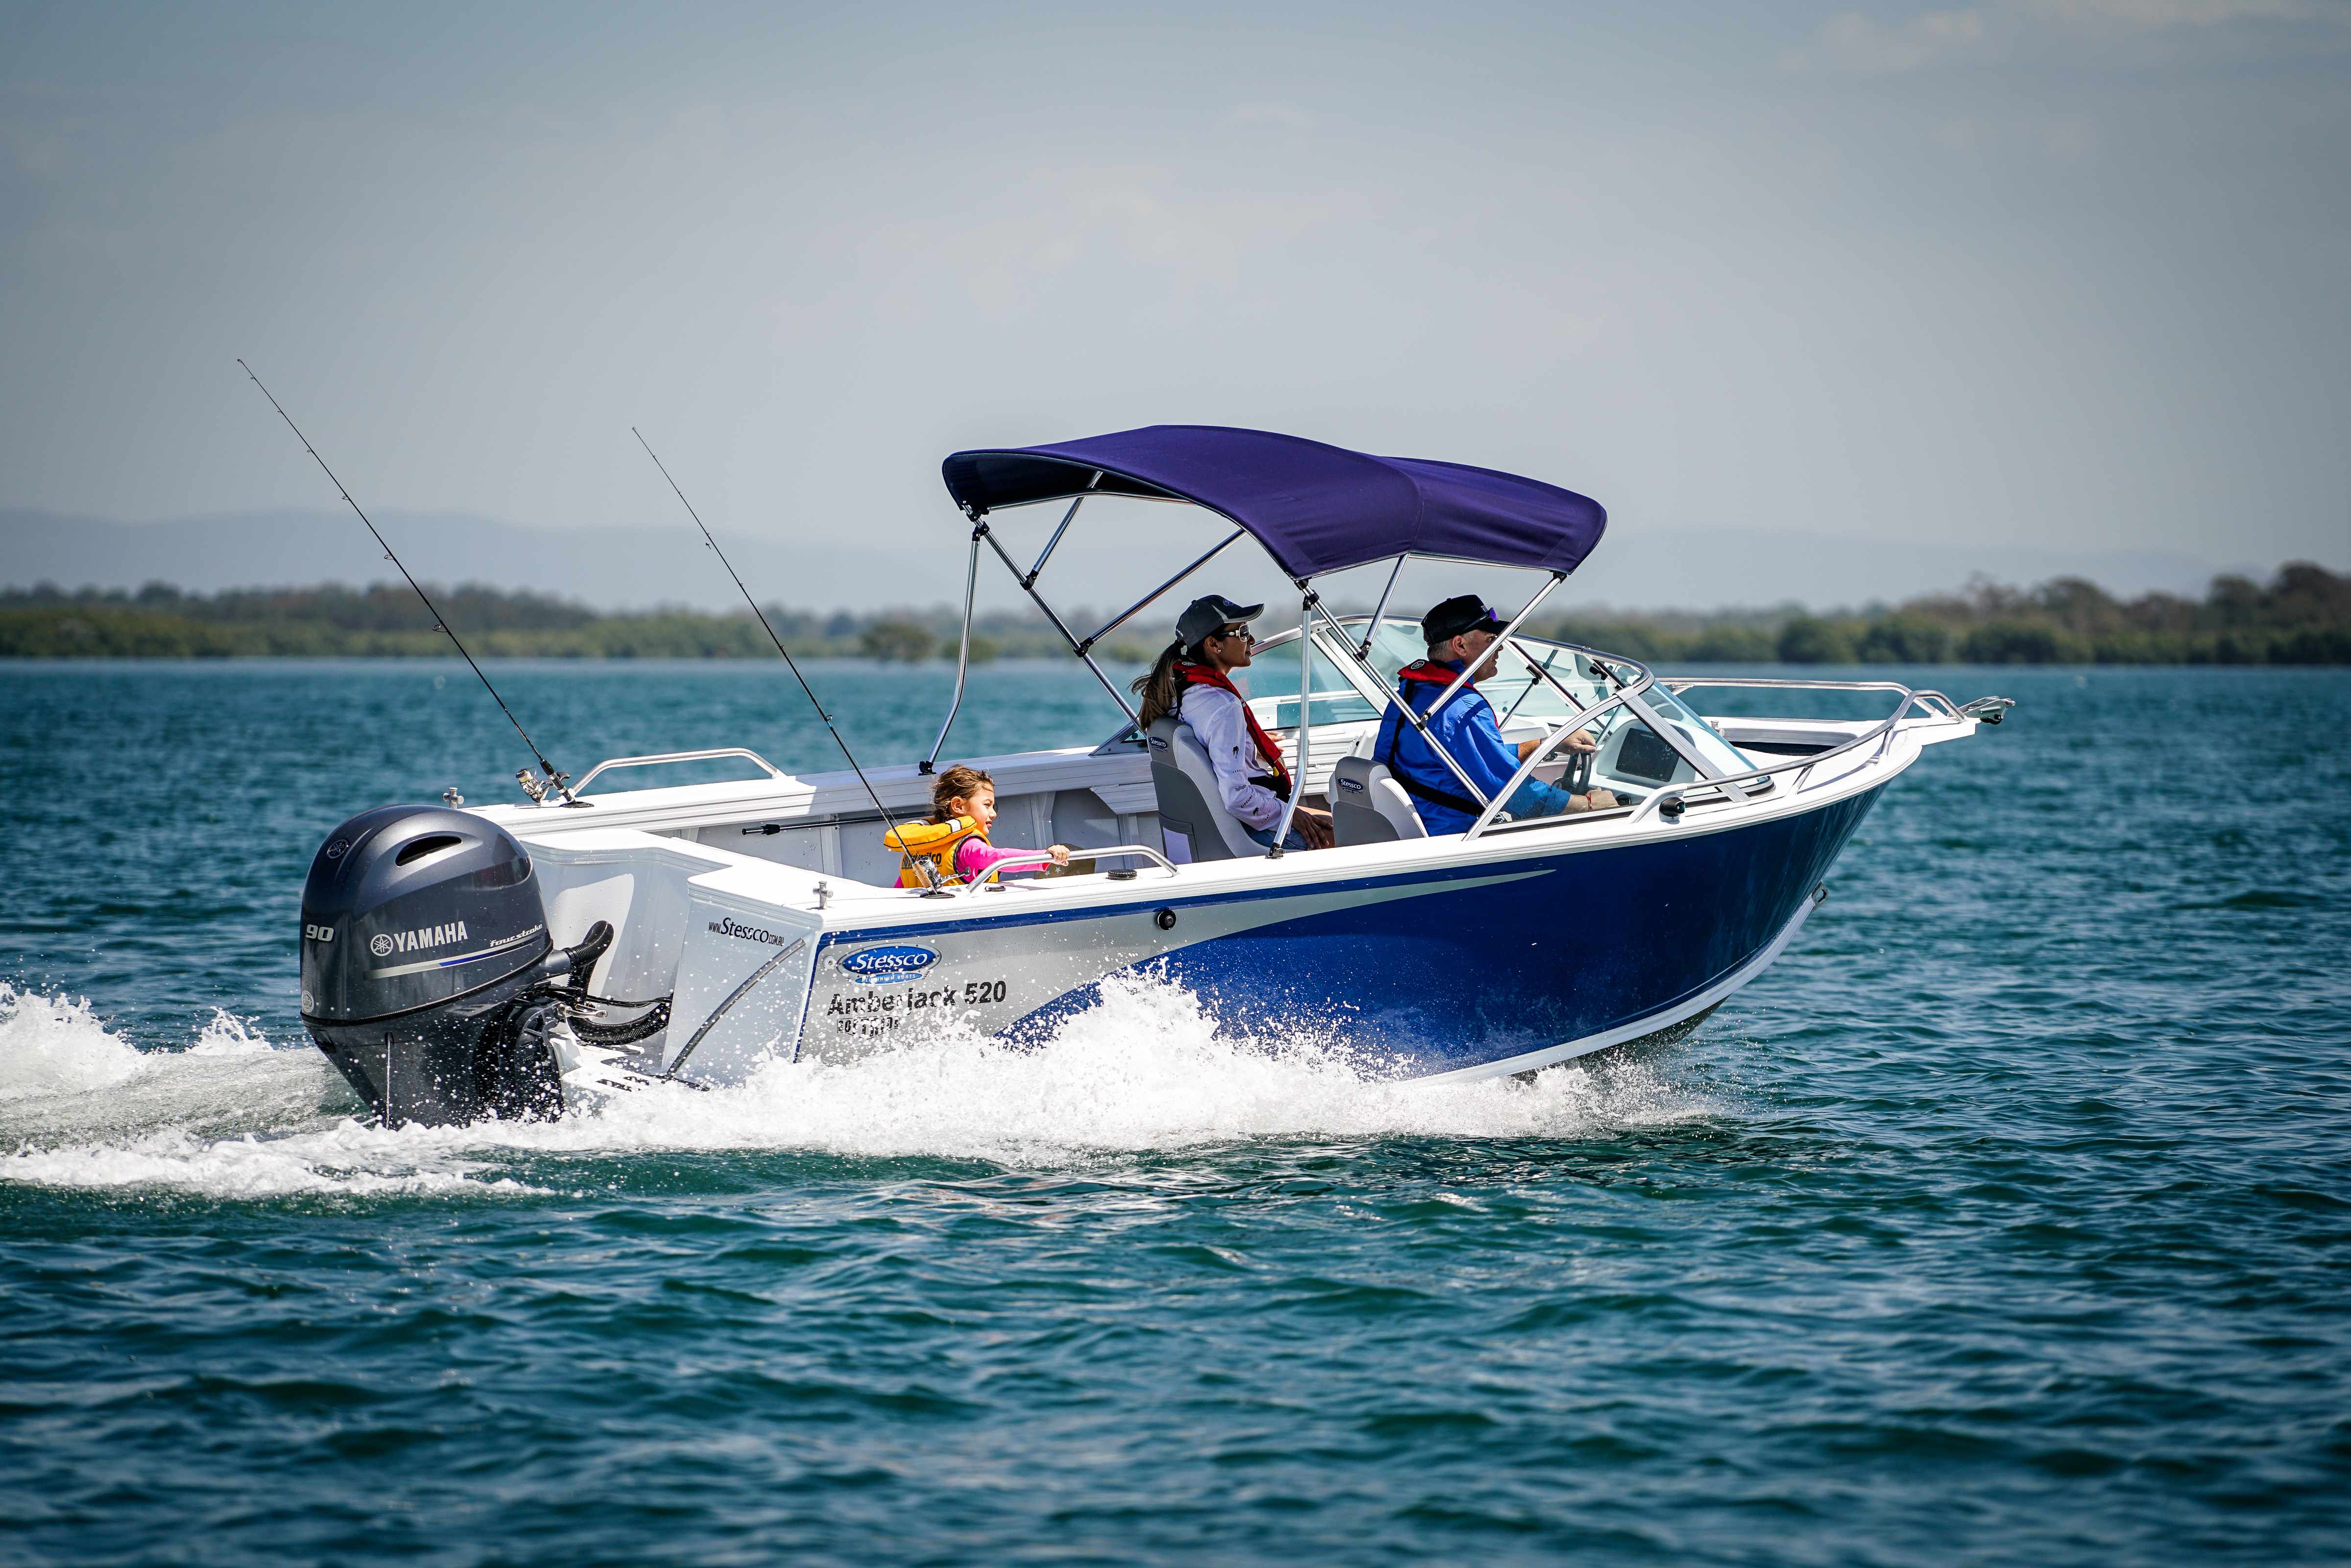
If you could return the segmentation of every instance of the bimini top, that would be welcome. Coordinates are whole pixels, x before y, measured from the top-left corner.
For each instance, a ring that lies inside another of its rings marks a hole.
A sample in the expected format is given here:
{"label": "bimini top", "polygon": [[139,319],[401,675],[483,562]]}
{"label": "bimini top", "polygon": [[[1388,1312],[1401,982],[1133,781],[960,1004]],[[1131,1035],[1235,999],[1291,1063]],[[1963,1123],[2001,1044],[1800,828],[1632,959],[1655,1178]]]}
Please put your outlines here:
{"label": "bimini top", "polygon": [[957,452],[943,463],[945,483],[956,502],[976,518],[1001,507],[1069,498],[1090,493],[1188,501],[1219,513],[1255,537],[1290,577],[1303,579],[1410,552],[1562,572],[1574,570],[1596,545],[1605,527],[1605,508],[1588,497],[1541,482],[1487,469],[1437,461],[1376,456],[1269,432],[1205,425],[1156,425],[1049,445]]}

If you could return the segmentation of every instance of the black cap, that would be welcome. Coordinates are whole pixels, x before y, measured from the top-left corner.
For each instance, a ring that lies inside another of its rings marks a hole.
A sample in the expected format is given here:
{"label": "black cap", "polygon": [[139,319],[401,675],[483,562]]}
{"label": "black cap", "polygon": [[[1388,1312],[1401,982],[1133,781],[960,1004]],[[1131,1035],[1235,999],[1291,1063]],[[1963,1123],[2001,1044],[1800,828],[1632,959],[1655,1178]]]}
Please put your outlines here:
{"label": "black cap", "polygon": [[1183,611],[1176,622],[1177,636],[1186,648],[1193,648],[1230,622],[1249,622],[1262,614],[1264,604],[1241,605],[1220,595],[1209,594],[1194,601]]}
{"label": "black cap", "polygon": [[1447,599],[1429,611],[1422,619],[1421,623],[1425,643],[1433,645],[1472,631],[1483,631],[1499,636],[1507,624],[1477,595],[1466,594]]}

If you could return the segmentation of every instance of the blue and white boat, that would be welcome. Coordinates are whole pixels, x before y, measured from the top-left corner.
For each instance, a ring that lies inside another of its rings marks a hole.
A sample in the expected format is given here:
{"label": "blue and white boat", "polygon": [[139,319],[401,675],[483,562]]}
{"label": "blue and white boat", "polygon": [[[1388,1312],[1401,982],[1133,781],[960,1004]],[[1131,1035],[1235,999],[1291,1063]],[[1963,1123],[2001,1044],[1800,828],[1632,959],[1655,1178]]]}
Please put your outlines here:
{"label": "blue and white boat", "polygon": [[[1518,630],[1601,539],[1606,515],[1591,499],[1534,480],[1450,464],[1378,457],[1265,432],[1161,425],[1042,447],[959,452],[945,461],[946,486],[969,523],[970,564],[956,697],[929,757],[853,772],[789,776],[746,748],[618,758],[529,805],[370,812],[321,849],[305,900],[305,1012],[315,1038],[387,1122],[558,1112],[581,1096],[653,1081],[732,1085],[772,1061],[841,1061],[919,1044],[942,1028],[1040,1040],[1119,976],[1179,986],[1236,1031],[1319,1039],[1370,1072],[1437,1080],[1521,1073],[1694,1024],[1767,968],[1799,934],[1838,854],[1884,790],[1930,746],[1968,737],[2009,706],[1880,683],[1667,678],[1632,658],[1525,635]],[[1528,570],[1540,583],[1501,637],[1499,674],[1479,683],[1510,740],[1543,737],[1521,775],[1608,788],[1618,808],[1521,821],[1460,778],[1484,810],[1468,831],[1430,836],[1370,746],[1401,666],[1422,653],[1415,621],[1330,611],[1315,590],[1332,573],[1421,558]],[[1337,847],[1283,854],[1259,849],[1223,810],[1197,742],[1165,720],[1146,735],[1092,649],[1244,538],[1260,546],[1298,591],[1299,624],[1259,645],[1253,712],[1279,741],[1303,803],[1332,810]],[[1120,720],[1102,744],[973,759],[997,780],[999,841],[1073,845],[1069,873],[934,890],[901,888],[874,800],[895,819],[920,815],[964,695],[977,572],[996,556],[1098,677]],[[1110,495],[1202,507],[1230,526],[1218,544],[1090,635],[1074,633],[1037,587],[1088,498]],[[1868,721],[1704,716],[1698,695],[1723,686],[1875,693],[1888,711]],[[758,771],[748,781],[613,789],[636,770],[721,756]],[[1034,563],[1016,561],[998,530],[1004,513],[1027,505],[1064,507]],[[501,875],[492,905],[449,901]],[[1599,742],[1587,755],[1564,744],[1578,730]]]}

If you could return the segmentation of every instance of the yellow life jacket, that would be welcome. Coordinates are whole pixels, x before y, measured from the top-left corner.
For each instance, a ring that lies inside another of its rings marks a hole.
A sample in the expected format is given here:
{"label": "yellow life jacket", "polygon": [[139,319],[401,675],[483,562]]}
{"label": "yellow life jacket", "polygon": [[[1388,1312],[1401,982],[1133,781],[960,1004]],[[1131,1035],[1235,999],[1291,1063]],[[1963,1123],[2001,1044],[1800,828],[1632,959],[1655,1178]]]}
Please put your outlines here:
{"label": "yellow life jacket", "polygon": [[955,868],[956,855],[964,841],[976,837],[983,843],[987,842],[987,832],[975,817],[964,816],[946,822],[920,822],[895,827],[883,835],[885,847],[902,852],[902,866],[897,885],[903,888],[924,888],[931,885],[918,862],[928,862],[941,885],[957,884],[962,880]]}

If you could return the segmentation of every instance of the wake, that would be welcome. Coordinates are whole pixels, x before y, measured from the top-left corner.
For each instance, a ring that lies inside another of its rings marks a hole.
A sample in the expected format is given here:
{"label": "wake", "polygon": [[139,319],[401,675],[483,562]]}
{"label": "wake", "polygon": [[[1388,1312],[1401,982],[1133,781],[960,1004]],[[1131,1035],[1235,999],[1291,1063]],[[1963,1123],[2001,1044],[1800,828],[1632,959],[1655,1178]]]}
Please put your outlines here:
{"label": "wake", "polygon": [[1131,979],[1105,985],[1101,1000],[1040,1046],[1012,1047],[952,1029],[848,1064],[770,1062],[739,1088],[709,1092],[665,1083],[609,1099],[556,1123],[387,1130],[359,1121],[360,1103],[307,1041],[280,1048],[251,1022],[220,1012],[185,1049],[138,1049],[111,1031],[81,1002],[0,989],[0,1183],[90,1188],[162,1187],[235,1199],[303,1194],[520,1194],[548,1191],[500,1172],[523,1158],[541,1178],[565,1158],[693,1151],[799,1151],[851,1157],[946,1156],[1018,1167],[1055,1167],[1268,1141],[1590,1139],[1632,1127],[1712,1117],[1719,1107],[1639,1063],[1573,1064],[1520,1081],[1424,1085],[1365,1073],[1333,1041],[1220,1031],[1187,992],[1162,982]]}

